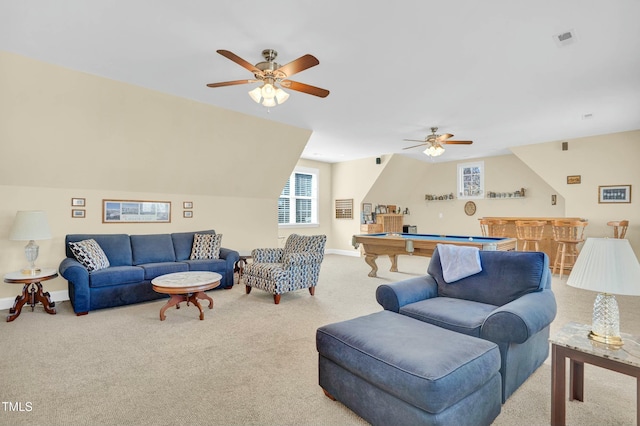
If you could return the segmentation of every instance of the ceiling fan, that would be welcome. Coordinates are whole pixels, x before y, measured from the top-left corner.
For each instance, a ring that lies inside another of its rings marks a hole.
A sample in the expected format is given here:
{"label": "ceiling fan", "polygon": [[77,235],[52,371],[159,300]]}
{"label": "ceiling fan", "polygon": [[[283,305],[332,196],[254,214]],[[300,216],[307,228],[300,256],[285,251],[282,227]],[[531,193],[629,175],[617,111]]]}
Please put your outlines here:
{"label": "ceiling fan", "polygon": [[318,59],[311,55],[307,54],[284,65],[274,62],[278,54],[274,49],[266,49],[261,52],[265,60],[254,65],[227,50],[217,50],[218,53],[243,67],[253,73],[255,79],[238,80],[207,84],[211,88],[260,82],[263,86],[257,87],[248,93],[254,101],[268,107],[272,107],[285,102],[289,96],[282,88],[286,88],[324,98],[330,94],[328,90],[295,81],[289,80],[291,76],[319,64]]}
{"label": "ceiling fan", "polygon": [[438,127],[431,127],[432,134],[427,136],[424,140],[404,139],[404,141],[421,142],[420,144],[404,148],[402,149],[410,149],[426,145],[425,154],[429,156],[438,156],[444,153],[444,149],[443,144],[452,144],[469,145],[473,143],[472,141],[462,141],[448,140],[455,135],[449,133],[441,134],[436,134]]}

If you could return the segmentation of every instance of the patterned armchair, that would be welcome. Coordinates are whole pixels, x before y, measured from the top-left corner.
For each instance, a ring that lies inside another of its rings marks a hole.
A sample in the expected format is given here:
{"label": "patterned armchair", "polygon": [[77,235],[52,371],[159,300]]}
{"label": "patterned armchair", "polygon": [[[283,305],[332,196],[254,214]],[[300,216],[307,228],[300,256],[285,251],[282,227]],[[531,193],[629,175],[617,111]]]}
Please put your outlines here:
{"label": "patterned armchair", "polygon": [[308,288],[310,294],[314,296],[314,291],[317,284],[321,263],[323,259],[326,240],[326,235],[302,236],[304,235],[291,234],[288,238],[283,249],[267,248],[253,249],[252,254],[253,262],[245,267],[243,277],[246,288],[246,294],[250,293],[253,287],[261,289],[273,294],[275,304],[279,304],[282,293]]}

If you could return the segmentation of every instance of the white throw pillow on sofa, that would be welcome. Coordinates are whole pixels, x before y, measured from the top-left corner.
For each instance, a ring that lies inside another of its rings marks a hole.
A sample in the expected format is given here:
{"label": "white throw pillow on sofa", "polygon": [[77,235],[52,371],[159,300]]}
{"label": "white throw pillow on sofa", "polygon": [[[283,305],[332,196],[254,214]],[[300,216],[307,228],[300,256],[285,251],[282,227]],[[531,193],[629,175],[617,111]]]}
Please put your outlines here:
{"label": "white throw pillow on sofa", "polygon": [[202,259],[219,259],[221,244],[222,234],[194,234],[194,238],[190,258],[191,260]]}
{"label": "white throw pillow on sofa", "polygon": [[70,249],[78,261],[90,271],[98,270],[106,268],[110,266],[108,258],[98,243],[93,239],[89,239],[77,242],[69,242]]}

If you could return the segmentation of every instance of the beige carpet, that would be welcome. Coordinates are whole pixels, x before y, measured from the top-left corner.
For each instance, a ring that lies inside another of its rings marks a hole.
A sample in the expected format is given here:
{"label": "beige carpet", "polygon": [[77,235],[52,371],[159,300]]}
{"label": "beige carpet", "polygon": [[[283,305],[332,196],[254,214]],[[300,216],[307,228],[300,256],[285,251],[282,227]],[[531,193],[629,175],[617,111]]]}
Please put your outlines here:
{"label": "beige carpet", "polygon": [[[0,401],[32,405],[31,411],[9,412],[6,404],[0,405],[0,424],[63,425],[87,424],[130,425],[356,425],[367,424],[341,404],[325,397],[317,383],[317,353],[315,347],[315,330],[322,325],[380,311],[374,295],[377,285],[421,274],[426,270],[428,258],[399,257],[400,274],[388,272],[389,259],[379,259],[379,278],[367,278],[369,268],[361,258],[327,255],[323,264],[320,283],[313,298],[306,290],[283,295],[280,305],[273,305],[272,296],[257,290],[246,296],[243,286],[209,292],[216,302],[213,310],[205,309],[205,321],[197,320],[197,309],[193,306],[167,311],[167,320],[160,323],[158,316],[162,301],[92,312],[84,317],[74,317],[69,302],[57,303],[58,315],[48,315],[40,308],[26,309],[13,323],[0,323]],[[567,403],[568,425],[635,425],[635,381],[630,377],[586,365],[585,402]],[[495,425],[543,425],[550,423],[550,366],[548,360],[504,405]],[[559,313],[552,330],[569,321],[589,323],[595,294],[569,287],[555,278],[554,285],[559,304]],[[640,298],[621,298],[622,330],[640,336]]]}

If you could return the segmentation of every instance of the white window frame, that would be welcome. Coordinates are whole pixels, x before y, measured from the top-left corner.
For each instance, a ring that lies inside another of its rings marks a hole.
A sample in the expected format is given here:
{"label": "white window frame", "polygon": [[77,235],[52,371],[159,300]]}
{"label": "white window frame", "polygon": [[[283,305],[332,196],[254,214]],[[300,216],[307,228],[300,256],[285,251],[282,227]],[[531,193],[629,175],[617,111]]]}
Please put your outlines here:
{"label": "white window frame", "polygon": [[[293,228],[318,227],[319,225],[318,213],[319,209],[318,203],[319,183],[319,169],[304,167],[296,167],[288,179],[290,186],[290,193],[288,197],[290,200],[290,206],[289,223],[278,223],[279,228]],[[307,197],[295,197],[295,175],[296,173],[312,175],[312,194],[310,198],[312,203],[311,208],[311,223],[300,223],[290,222],[296,219],[296,205],[295,200],[298,198],[309,198]],[[282,193],[278,198],[283,198]]]}
{"label": "white window frame", "polygon": [[[485,198],[485,192],[484,179],[485,173],[483,160],[478,162],[462,163],[457,165],[457,190],[459,199],[481,199]],[[479,187],[474,193],[470,194],[468,192],[468,188],[465,188],[465,182],[463,178],[465,168],[479,168]]]}

